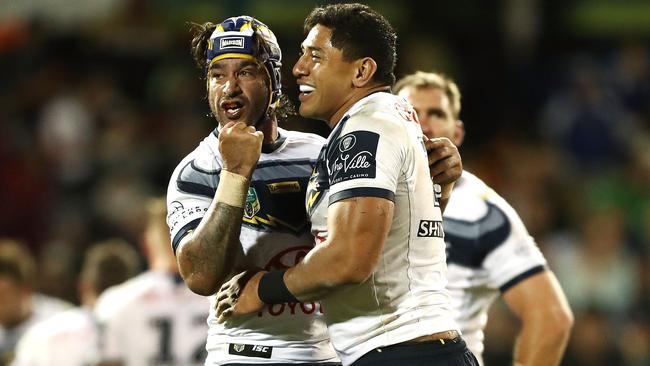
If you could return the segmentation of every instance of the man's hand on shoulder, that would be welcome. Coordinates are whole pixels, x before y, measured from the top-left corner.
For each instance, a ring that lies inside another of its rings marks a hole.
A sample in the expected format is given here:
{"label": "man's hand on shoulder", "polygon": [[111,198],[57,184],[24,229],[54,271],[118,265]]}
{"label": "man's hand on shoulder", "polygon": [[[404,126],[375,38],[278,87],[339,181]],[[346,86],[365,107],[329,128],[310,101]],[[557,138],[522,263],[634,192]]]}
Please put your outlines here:
{"label": "man's hand on shoulder", "polygon": [[430,174],[433,182],[442,186],[456,181],[461,175],[463,170],[461,157],[457,148],[448,138],[441,137],[426,140],[425,145],[427,152],[430,170]]}
{"label": "man's hand on shoulder", "polygon": [[441,189],[440,208],[444,212],[450,197],[455,181],[461,177],[463,169],[461,157],[457,148],[448,138],[442,137],[425,140],[425,147],[427,151],[431,179],[435,183],[440,185]]}

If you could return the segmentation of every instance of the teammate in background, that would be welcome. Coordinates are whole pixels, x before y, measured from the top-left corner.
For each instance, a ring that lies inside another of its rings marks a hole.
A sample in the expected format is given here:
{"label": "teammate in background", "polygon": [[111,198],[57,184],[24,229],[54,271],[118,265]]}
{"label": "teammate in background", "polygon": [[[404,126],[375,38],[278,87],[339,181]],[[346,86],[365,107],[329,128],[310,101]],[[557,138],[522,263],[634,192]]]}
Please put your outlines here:
{"label": "teammate in background", "polygon": [[[457,181],[444,215],[444,227],[448,253],[448,288],[451,292],[457,321],[470,349],[482,363],[483,341],[488,310],[493,301],[501,294],[508,306],[521,321],[521,328],[513,355],[515,365],[537,365],[550,366],[559,364],[568,340],[573,320],[572,314],[565,297],[554,275],[546,266],[546,261],[514,209],[500,196],[473,174],[463,170],[461,178]],[[458,146],[462,144],[465,132],[463,123],[459,120],[460,106],[460,93],[455,83],[441,74],[418,72],[405,77],[396,83],[394,92],[408,100],[417,112],[423,132],[430,138],[447,137]]]}
{"label": "teammate in background", "polygon": [[87,250],[81,272],[78,288],[81,303],[81,307],[74,308],[55,315],[31,327],[20,340],[17,347],[16,357],[11,366],[83,366],[94,365],[97,360],[98,332],[97,322],[91,312],[98,297],[106,288],[119,284],[139,273],[139,259],[138,254],[133,247],[118,239],[108,241],[95,244]]}
{"label": "teammate in background", "polygon": [[[216,290],[233,271],[245,268],[285,269],[297,263],[314,245],[304,207],[304,200],[310,174],[324,139],[316,135],[285,130],[278,127],[278,120],[284,118],[291,109],[286,96],[282,95],[280,75],[281,51],[271,30],[258,20],[247,16],[227,18],[219,24],[207,23],[195,28],[192,52],[199,67],[207,74],[206,83],[209,105],[218,125],[195,150],[182,160],[172,175],[168,190],[168,223],[180,271],[188,287],[197,293],[211,297],[206,365],[233,365],[340,364],[329,342],[326,327],[321,318],[323,310],[316,302],[284,303],[262,308],[257,313],[222,324],[217,323],[214,311]],[[237,157],[224,163],[222,153]],[[252,147],[244,153],[244,145]]]}
{"label": "teammate in background", "polygon": [[72,307],[69,303],[58,299],[36,293],[34,289],[35,265],[33,257],[27,248],[19,242],[9,239],[0,239],[0,366],[8,365],[13,358],[15,347],[21,336],[33,325],[53,315]]}
{"label": "teammate in background", "polygon": [[[443,197],[435,197],[422,136],[414,111],[404,100],[389,93],[394,80],[396,35],[387,20],[369,7],[359,4],[338,4],[315,8],[305,21],[306,38],[302,44],[302,54],[293,69],[300,88],[300,115],[325,120],[333,130],[320,154],[310,181],[306,205],[312,221],[312,230],[319,243],[296,265],[287,270],[259,271],[246,281],[237,276],[223,286],[218,297],[217,311],[221,321],[239,321],[239,316],[256,312],[268,304],[322,300],[326,308],[330,338],[344,365],[477,365],[476,361],[459,335],[453,317],[449,296],[445,288],[445,254],[439,198],[446,198],[462,169],[457,149],[447,138],[431,142],[440,159],[431,169]],[[252,155],[252,144],[242,144],[235,153],[221,152],[226,165],[241,155]],[[242,291],[229,292],[229,288],[239,286],[246,282]],[[247,176],[251,171],[241,170],[240,174]]]}
{"label": "teammate in background", "polygon": [[171,251],[165,219],[166,212],[164,199],[151,199],[147,204],[148,218],[143,237],[143,248],[149,270],[119,285],[106,290],[97,301],[95,312],[101,327],[100,342],[100,365],[144,366],[159,365],[202,365],[204,358],[204,347],[207,329],[205,322],[208,303],[205,298],[192,293],[184,285],[178,274],[175,259]]}

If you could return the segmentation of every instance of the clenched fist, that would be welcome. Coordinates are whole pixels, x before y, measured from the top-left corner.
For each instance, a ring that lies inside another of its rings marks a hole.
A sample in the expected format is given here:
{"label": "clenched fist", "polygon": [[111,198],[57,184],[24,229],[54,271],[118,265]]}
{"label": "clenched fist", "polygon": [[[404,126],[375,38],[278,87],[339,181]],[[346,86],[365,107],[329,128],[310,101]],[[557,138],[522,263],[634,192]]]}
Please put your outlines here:
{"label": "clenched fist", "polygon": [[241,175],[245,177],[250,177],[260,157],[263,138],[263,133],[257,130],[252,126],[248,126],[244,123],[240,122],[230,122],[221,128],[219,135],[219,150],[223,158],[224,169],[230,172]]}

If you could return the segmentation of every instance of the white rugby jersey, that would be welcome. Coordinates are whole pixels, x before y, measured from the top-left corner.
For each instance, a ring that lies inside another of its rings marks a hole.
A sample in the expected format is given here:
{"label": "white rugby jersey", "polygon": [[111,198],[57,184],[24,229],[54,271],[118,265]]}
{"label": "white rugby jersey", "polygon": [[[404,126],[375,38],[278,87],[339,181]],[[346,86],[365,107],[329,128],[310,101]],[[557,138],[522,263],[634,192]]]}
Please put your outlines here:
{"label": "white rugby jersey", "polygon": [[205,357],[205,342],[207,331],[206,318],[209,304],[206,298],[195,294],[188,289],[177,274],[155,271],[147,271],[119,285],[110,288],[103,292],[95,305],[95,314],[100,326],[99,359],[106,362],[120,362],[126,366],[175,365],[203,365]]}
{"label": "white rugby jersey", "polygon": [[476,176],[464,170],[461,177],[456,183],[444,214],[444,226],[446,237],[448,256],[448,288],[451,294],[455,312],[455,318],[461,329],[468,347],[482,363],[483,341],[488,309],[492,303],[499,295],[526,278],[545,270],[546,261],[515,210],[501,197]]}
{"label": "white rugby jersey", "polygon": [[16,356],[11,366],[83,366],[94,365],[97,361],[97,347],[98,327],[93,317],[91,310],[87,308],[79,307],[62,312],[31,327],[20,340],[16,349]]}
{"label": "white rugby jersey", "polygon": [[[239,266],[281,270],[286,269],[298,263],[314,245],[314,240],[309,231],[309,224],[304,206],[305,193],[314,162],[325,140],[317,135],[279,129],[279,138],[273,147],[265,147],[252,177],[247,196],[240,238],[244,254],[243,263],[234,264]],[[218,365],[226,363],[320,363],[339,362],[330,344],[326,326],[322,319],[323,309],[318,302],[279,304],[268,306],[258,313],[234,318],[223,324],[217,324],[214,311],[216,296],[210,296],[210,305],[207,365]],[[196,228],[213,200],[222,166],[222,159],[218,149],[218,139],[216,130],[179,164],[172,176],[168,190],[168,218],[174,250],[187,231]]]}
{"label": "white rugby jersey", "polygon": [[54,297],[37,293],[32,296],[32,313],[29,318],[14,328],[8,329],[0,326],[0,365],[13,359],[15,348],[22,335],[33,326],[55,315],[73,307],[72,304]]}
{"label": "white rugby jersey", "polygon": [[436,200],[434,206],[434,186],[430,178],[428,164],[421,131],[413,110],[403,98],[387,93],[375,93],[357,102],[346,114],[334,129],[321,153],[311,180],[306,203],[312,222],[312,232],[321,241],[327,238],[327,212],[329,204],[351,197],[382,197],[394,201],[394,217],[382,254],[374,273],[366,282],[337,292],[323,300],[332,343],[346,366],[374,348],[398,343],[442,331],[458,329],[453,319],[449,296],[445,288],[446,279],[445,247],[441,213]]}

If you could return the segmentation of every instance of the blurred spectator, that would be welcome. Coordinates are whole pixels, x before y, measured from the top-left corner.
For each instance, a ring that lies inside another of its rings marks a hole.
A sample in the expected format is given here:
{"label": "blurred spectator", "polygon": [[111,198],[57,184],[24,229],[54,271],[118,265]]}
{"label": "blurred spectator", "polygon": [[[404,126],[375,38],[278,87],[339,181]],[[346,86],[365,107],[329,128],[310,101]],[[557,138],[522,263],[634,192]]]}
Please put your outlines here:
{"label": "blurred spectator", "polygon": [[617,340],[616,345],[620,350],[623,360],[620,364],[627,366],[645,366],[650,365],[650,349],[648,346],[650,343],[650,326],[647,315],[646,316],[634,317],[627,322],[623,324],[622,333],[621,337]]}
{"label": "blurred spectator", "polygon": [[563,241],[558,240],[549,251],[554,268],[566,293],[572,308],[578,311],[597,310],[604,314],[621,317],[630,309],[639,287],[636,277],[635,263],[632,259],[627,248],[622,216],[617,210],[600,210],[587,208],[584,213],[584,218],[577,237],[566,236]]}
{"label": "blurred spectator", "polygon": [[105,289],[118,284],[137,274],[139,270],[139,259],[138,254],[132,246],[119,239],[113,239],[108,241],[95,244],[88,249],[82,268],[78,289],[82,306],[71,309],[53,316],[37,324],[28,330],[18,343],[15,359],[11,366],[48,366],[52,365],[79,366],[93,365],[97,360],[99,329],[92,313],[93,308],[97,298]]}
{"label": "blurred spectator", "polygon": [[0,366],[8,365],[13,358],[16,344],[22,335],[32,326],[45,319],[72,306],[60,300],[36,294],[34,288],[35,264],[31,254],[24,245],[10,239],[0,239]]}
{"label": "blurred spectator", "polygon": [[611,79],[616,92],[620,95],[625,105],[629,108],[641,118],[646,117],[646,122],[646,128],[650,126],[650,122],[647,117],[650,113],[650,58],[648,50],[641,42],[628,42],[623,44],[615,50],[615,57]]}
{"label": "blurred spectator", "polygon": [[94,130],[94,123],[89,112],[77,95],[70,93],[54,96],[44,107],[39,121],[38,130],[40,145],[57,175],[56,179],[62,186],[78,186],[79,182],[87,180],[92,172],[92,157],[91,152]]}
{"label": "blurred spectator", "polygon": [[570,366],[606,366],[619,365],[623,366],[621,355],[616,346],[617,335],[611,331],[610,324],[607,317],[607,313],[598,310],[590,309],[583,309],[576,321],[573,334],[564,361],[561,365]]}
{"label": "blurred spectator", "polygon": [[554,146],[564,152],[572,170],[593,174],[599,173],[602,169],[611,167],[625,159],[629,143],[628,137],[634,132],[630,115],[622,104],[620,98],[608,85],[596,61],[587,56],[578,57],[570,69],[570,81],[551,96],[542,114],[540,131]]}

